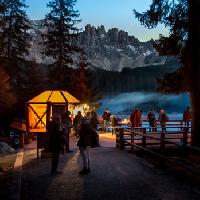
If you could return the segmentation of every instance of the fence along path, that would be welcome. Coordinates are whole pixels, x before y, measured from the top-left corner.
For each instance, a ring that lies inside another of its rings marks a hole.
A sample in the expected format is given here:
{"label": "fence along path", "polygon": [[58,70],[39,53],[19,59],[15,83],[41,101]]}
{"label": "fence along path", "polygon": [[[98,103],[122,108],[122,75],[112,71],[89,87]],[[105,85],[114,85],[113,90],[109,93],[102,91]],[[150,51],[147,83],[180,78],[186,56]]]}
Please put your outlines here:
{"label": "fence along path", "polygon": [[149,146],[160,147],[161,152],[164,153],[164,152],[166,145],[169,146],[174,146],[172,145],[178,146],[190,144],[191,140],[191,126],[185,126],[184,122],[181,120],[169,120],[166,125],[166,131],[162,131],[162,127],[159,124],[155,127],[149,127],[147,123],[147,120],[144,120],[143,127],[136,127],[133,129],[129,126],[114,127],[114,132],[116,132],[116,145],[122,149],[129,146],[134,146],[130,144],[134,144],[140,146],[145,147]]}
{"label": "fence along path", "polygon": [[194,173],[200,175],[199,163],[196,168],[192,166],[186,164],[166,154],[166,150],[170,148],[175,148],[191,150],[200,156],[200,149],[190,145],[191,141],[191,123],[189,124],[190,126],[185,126],[182,120],[170,120],[166,125],[166,131],[162,131],[162,128],[159,126],[155,127],[158,129],[152,131],[152,127],[136,127],[133,129],[127,126],[122,128],[118,127],[115,132],[116,136],[116,147],[122,150],[129,148],[133,153],[137,149],[144,151],[153,155],[156,157],[166,161],[173,165],[177,165]]}

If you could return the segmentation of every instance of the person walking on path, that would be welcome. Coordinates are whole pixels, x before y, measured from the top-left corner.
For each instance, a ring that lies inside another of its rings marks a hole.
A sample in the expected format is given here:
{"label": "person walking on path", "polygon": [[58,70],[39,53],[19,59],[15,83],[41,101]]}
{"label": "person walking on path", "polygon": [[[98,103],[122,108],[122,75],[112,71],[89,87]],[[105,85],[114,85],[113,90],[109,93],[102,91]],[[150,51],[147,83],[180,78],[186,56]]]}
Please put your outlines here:
{"label": "person walking on path", "polygon": [[140,127],[141,123],[141,115],[140,111],[136,108],[136,109],[132,111],[132,113],[130,117],[130,121],[133,129],[136,127]]}
{"label": "person walking on path", "polygon": [[118,132],[119,127],[119,123],[118,119],[115,115],[111,115],[110,119],[111,117],[112,134],[112,135],[116,133],[117,130]]}
{"label": "person walking on path", "polygon": [[184,111],[183,116],[183,120],[185,124],[185,126],[189,126],[190,124],[191,119],[192,121],[192,115],[191,114],[190,107],[186,107],[188,108]]}
{"label": "person walking on path", "polygon": [[68,112],[64,113],[61,120],[62,122],[63,135],[64,139],[65,149],[66,153],[70,153],[73,151],[69,149],[69,142],[70,128],[72,127],[72,123],[71,116],[70,118],[71,113],[70,111],[66,111]]}
{"label": "person walking on path", "polygon": [[103,120],[103,129],[105,133],[108,129],[110,120],[111,112],[107,109],[109,108],[106,108],[102,116]]}
{"label": "person walking on path", "polygon": [[94,111],[92,111],[91,114],[90,122],[90,126],[94,128],[96,131],[98,128],[99,120],[96,112]]}
{"label": "person walking on path", "polygon": [[52,121],[50,121],[48,126],[49,142],[50,150],[52,153],[52,160],[51,175],[59,174],[63,173],[57,170],[58,166],[60,153],[62,149],[63,139],[60,129],[59,117],[54,117],[53,116]]}
{"label": "person walking on path", "polygon": [[79,112],[78,110],[78,112],[73,121],[74,131],[75,129],[75,134],[78,138],[78,132],[80,131],[81,125],[81,121],[83,117],[80,110]]}
{"label": "person walking on path", "polygon": [[159,115],[158,119],[162,128],[162,132],[166,132],[166,123],[169,119],[167,115],[164,110],[161,110]]}
{"label": "person walking on path", "polygon": [[79,132],[79,139],[77,145],[78,147],[79,145],[80,154],[82,158],[83,162],[83,169],[78,173],[81,175],[90,173],[90,147],[94,147],[97,145],[95,144],[94,143],[93,138],[96,137],[96,140],[98,135],[94,128],[91,127],[89,123],[89,121],[87,117],[85,117],[82,119],[81,128]]}
{"label": "person walking on path", "polygon": [[153,131],[151,132],[155,131],[156,124],[156,120],[154,112],[151,110],[148,114],[147,119],[148,117],[149,127],[150,125],[149,131]]}

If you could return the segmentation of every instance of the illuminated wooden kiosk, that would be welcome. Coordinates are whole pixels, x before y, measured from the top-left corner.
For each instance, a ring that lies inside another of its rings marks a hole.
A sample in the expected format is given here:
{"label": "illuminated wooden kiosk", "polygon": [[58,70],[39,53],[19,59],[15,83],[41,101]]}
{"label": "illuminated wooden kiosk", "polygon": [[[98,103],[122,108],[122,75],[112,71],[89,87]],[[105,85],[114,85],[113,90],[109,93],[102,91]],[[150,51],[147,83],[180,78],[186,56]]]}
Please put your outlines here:
{"label": "illuminated wooden kiosk", "polygon": [[43,152],[45,153],[49,152],[49,144],[48,129],[47,131],[48,124],[52,117],[56,116],[62,119],[63,114],[68,111],[70,111],[72,115],[76,114],[75,111],[79,110],[80,105],[80,101],[66,91],[58,90],[51,90],[53,91],[48,90],[43,92],[26,103],[26,133],[30,135],[35,134],[37,138],[37,161],[38,163],[39,153],[39,149],[44,149]]}

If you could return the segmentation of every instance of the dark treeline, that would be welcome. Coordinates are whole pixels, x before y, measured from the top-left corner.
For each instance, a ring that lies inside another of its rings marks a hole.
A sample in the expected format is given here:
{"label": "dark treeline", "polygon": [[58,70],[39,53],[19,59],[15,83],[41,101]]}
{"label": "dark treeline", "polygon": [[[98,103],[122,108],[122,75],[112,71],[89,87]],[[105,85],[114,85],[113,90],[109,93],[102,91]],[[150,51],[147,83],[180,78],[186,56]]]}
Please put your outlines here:
{"label": "dark treeline", "polygon": [[126,92],[141,91],[155,91],[157,86],[157,79],[161,77],[166,73],[170,73],[176,70],[177,66],[176,63],[167,63],[169,64],[144,67],[136,68],[135,69],[125,68],[120,72],[112,71],[108,71],[100,69],[97,69],[92,72],[95,79],[94,83],[96,88],[100,91],[102,95],[114,95]]}

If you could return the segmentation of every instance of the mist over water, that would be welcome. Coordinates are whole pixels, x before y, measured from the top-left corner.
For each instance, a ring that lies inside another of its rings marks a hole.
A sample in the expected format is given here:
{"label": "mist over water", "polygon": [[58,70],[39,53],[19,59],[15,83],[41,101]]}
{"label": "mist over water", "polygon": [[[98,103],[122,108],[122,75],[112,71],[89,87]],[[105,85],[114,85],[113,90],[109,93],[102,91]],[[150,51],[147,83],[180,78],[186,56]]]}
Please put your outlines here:
{"label": "mist over water", "polygon": [[130,93],[123,93],[115,96],[110,97],[108,96],[103,99],[101,107],[99,108],[97,112],[101,115],[105,109],[106,108],[108,108],[113,114],[122,115],[129,115],[134,108],[139,108],[144,114],[148,112],[148,111],[152,109],[156,112],[158,112],[162,109],[163,109],[168,113],[182,113],[188,105],[189,106],[190,106],[190,102],[189,97],[187,94],[175,95],[163,95],[158,93],[142,92],[134,92]]}

